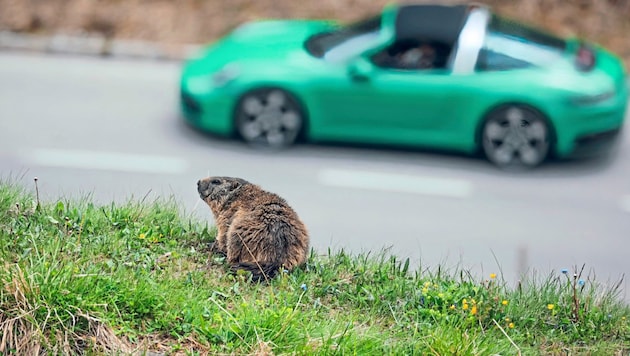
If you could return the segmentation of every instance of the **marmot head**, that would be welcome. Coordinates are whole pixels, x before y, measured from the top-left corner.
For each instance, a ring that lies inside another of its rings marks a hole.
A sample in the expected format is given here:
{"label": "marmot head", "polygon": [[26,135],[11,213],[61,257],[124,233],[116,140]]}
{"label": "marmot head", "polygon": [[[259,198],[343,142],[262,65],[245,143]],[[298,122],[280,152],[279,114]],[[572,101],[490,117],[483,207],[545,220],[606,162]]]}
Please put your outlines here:
{"label": "marmot head", "polygon": [[244,185],[250,183],[243,179],[230,177],[218,177],[211,176],[199,180],[197,183],[197,189],[202,200],[212,207],[215,204],[221,205],[227,201],[234,192]]}

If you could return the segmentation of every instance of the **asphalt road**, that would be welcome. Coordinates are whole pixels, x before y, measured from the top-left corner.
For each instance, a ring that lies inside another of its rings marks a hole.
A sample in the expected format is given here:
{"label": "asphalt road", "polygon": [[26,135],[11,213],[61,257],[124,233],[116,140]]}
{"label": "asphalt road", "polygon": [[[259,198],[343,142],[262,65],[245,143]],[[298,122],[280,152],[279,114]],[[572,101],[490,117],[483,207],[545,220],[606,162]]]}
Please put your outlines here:
{"label": "asphalt road", "polygon": [[287,198],[310,229],[313,246],[319,251],[344,248],[354,252],[387,250],[429,269],[441,264],[448,267],[464,267],[485,276],[494,271],[513,283],[523,271],[534,270],[542,274],[584,264],[601,281],[615,281],[624,274],[630,275],[630,134],[625,134],[618,151],[604,158],[550,163],[534,171],[517,174],[499,171],[480,158],[431,152],[351,147],[303,145],[281,152],[258,152],[237,142],[204,135],[188,127],[178,118],[177,104],[179,64],[173,63],[76,57],[30,55],[0,52],[0,177],[14,179],[32,188],[35,175],[44,200],[90,195],[100,203],[147,198],[174,197],[186,212],[210,220],[210,212],[196,196],[196,179],[208,175],[229,175],[243,177]]}

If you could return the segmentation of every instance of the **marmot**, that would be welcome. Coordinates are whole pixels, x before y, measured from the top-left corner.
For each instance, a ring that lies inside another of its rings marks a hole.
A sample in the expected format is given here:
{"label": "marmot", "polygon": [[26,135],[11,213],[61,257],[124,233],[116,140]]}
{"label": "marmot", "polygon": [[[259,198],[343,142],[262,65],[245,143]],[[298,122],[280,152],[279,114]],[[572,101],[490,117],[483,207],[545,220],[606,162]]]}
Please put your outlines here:
{"label": "marmot", "polygon": [[213,247],[214,251],[225,255],[232,271],[241,270],[251,271],[253,281],[263,281],[274,277],[281,268],[289,271],[305,262],[309,247],[309,236],[305,226],[296,213],[282,197],[264,190],[260,187],[243,179],[230,177],[208,177],[197,181],[197,189],[202,200],[207,203],[215,218],[217,234]]}

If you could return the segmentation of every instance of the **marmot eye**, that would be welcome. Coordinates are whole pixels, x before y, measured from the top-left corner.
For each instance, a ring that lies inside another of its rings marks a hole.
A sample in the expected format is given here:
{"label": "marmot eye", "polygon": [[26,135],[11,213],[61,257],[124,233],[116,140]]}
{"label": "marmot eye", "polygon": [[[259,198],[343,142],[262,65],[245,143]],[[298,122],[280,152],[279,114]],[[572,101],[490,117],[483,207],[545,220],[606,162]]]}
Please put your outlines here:
{"label": "marmot eye", "polygon": [[210,183],[213,185],[218,185],[222,182],[218,179],[212,179]]}

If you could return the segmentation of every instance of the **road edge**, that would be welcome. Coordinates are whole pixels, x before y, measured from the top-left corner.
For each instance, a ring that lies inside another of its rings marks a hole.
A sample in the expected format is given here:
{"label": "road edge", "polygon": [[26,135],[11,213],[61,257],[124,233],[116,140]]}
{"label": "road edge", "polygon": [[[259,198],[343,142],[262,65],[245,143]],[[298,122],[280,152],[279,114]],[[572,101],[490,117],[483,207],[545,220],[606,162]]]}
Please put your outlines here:
{"label": "road edge", "polygon": [[0,51],[14,51],[40,53],[65,54],[123,58],[131,58],[174,61],[182,61],[196,52],[202,46],[198,44],[161,43],[148,41],[124,39],[111,39],[97,34],[75,35],[64,34],[44,35],[31,34],[0,30]]}

